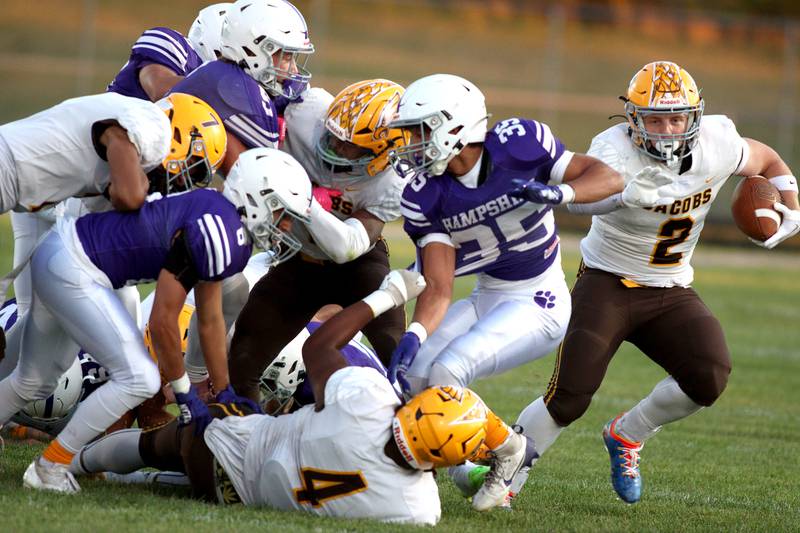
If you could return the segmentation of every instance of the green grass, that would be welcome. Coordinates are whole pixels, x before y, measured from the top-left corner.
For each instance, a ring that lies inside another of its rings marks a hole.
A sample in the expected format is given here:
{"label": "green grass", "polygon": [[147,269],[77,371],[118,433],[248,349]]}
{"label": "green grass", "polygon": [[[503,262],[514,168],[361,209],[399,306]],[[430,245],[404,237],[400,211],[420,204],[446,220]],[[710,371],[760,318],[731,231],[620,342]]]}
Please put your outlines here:
{"label": "green grass", "polygon": [[[785,253],[775,269],[764,265],[765,251],[733,252],[750,259],[753,267],[724,267],[725,252],[712,248],[716,260],[706,260],[702,244],[696,255],[698,265],[696,287],[724,325],[735,363],[728,388],[716,405],[666,428],[643,449],[644,498],[634,507],[617,500],[608,480],[608,460],[600,438],[600,428],[612,415],[635,404],[663,375],[663,371],[627,344],[612,362],[606,379],[585,416],[570,427],[539,463],[512,512],[496,511],[484,515],[473,512],[444,475],[439,478],[444,515],[438,529],[465,533],[508,530],[632,531],[783,531],[800,529],[800,411],[797,392],[800,388],[800,356],[797,329],[800,295],[796,263]],[[175,531],[212,532],[276,528],[287,531],[396,531],[404,528],[365,521],[322,519],[301,514],[249,508],[222,508],[189,500],[186,490],[120,485],[82,479],[83,494],[73,497],[33,492],[21,489],[21,476],[27,464],[42,448],[7,442],[0,464],[0,505],[3,531]],[[475,383],[475,388],[496,412],[511,422],[521,409],[544,390],[552,368],[552,355],[509,373]],[[408,240],[392,239],[393,265],[408,265],[413,250]],[[565,246],[564,267],[571,279],[579,261],[571,241]],[[466,278],[456,285],[459,297],[468,292],[472,281]],[[397,226],[388,232],[398,236]]]}

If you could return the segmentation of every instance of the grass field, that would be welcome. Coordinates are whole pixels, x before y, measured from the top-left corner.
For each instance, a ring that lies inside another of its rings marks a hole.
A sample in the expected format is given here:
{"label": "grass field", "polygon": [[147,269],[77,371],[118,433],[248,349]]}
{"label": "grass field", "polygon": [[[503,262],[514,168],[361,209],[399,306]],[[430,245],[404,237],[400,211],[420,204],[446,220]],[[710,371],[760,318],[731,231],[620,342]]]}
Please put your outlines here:
{"label": "grass field", "polygon": [[[800,412],[798,393],[800,389],[800,336],[796,327],[800,319],[800,282],[797,278],[800,262],[795,254],[730,251],[700,246],[696,256],[697,288],[724,325],[735,364],[727,391],[715,406],[665,429],[644,448],[642,466],[645,490],[641,503],[629,507],[616,498],[608,480],[608,460],[600,438],[601,426],[616,413],[633,405],[662,377],[664,372],[627,344],[612,363],[605,382],[585,416],[566,431],[539,463],[511,513],[499,510],[486,514],[475,514],[444,475],[440,477],[443,517],[438,529],[465,533],[508,530],[631,531],[788,531],[800,529]],[[211,532],[277,528],[284,531],[396,531],[404,528],[371,522],[322,519],[262,509],[224,508],[190,501],[185,491],[82,480],[83,493],[74,497],[32,492],[21,488],[21,476],[28,462],[40,452],[40,447],[7,443],[0,462],[1,531],[176,531]],[[554,361],[550,356],[518,370],[474,384],[477,391],[506,420],[513,421],[520,410],[544,390]],[[394,266],[405,266],[411,261],[411,243],[395,238],[392,246]],[[565,241],[564,268],[572,279],[578,259],[574,240]],[[459,296],[469,291],[469,279],[456,285]]]}

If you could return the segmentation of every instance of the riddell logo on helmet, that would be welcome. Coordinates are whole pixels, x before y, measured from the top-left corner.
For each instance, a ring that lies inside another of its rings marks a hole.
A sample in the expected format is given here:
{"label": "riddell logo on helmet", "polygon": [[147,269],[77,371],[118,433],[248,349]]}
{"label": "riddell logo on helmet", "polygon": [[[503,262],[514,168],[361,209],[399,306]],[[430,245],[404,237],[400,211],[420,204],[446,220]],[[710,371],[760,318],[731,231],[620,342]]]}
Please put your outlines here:
{"label": "riddell logo on helmet", "polygon": [[671,99],[662,99],[658,100],[658,104],[663,105],[671,105],[682,104],[683,100],[679,98],[673,98]]}
{"label": "riddell logo on helmet", "polygon": [[399,424],[395,423],[393,425],[393,430],[395,441],[399,450],[405,459],[410,465],[414,466],[418,463],[414,458],[406,443],[406,441]]}

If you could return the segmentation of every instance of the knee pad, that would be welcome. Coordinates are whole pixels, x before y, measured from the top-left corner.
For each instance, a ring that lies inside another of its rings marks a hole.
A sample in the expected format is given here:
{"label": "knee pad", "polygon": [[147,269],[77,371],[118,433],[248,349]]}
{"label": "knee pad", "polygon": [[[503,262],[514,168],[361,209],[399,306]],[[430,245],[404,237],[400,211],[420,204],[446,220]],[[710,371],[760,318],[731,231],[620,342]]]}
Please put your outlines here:
{"label": "knee pad", "polygon": [[708,406],[712,405],[725,389],[731,369],[730,364],[725,364],[721,362],[711,362],[704,360],[702,365],[691,369],[691,372],[684,376],[674,376],[680,387],[693,401],[702,406]]}

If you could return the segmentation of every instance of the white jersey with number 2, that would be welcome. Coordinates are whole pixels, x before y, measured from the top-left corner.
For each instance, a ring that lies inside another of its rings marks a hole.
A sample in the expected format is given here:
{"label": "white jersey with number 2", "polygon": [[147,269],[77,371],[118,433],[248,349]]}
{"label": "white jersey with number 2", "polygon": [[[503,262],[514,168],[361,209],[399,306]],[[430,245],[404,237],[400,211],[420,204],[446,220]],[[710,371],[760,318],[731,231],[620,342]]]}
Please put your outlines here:
{"label": "white jersey with number 2", "polygon": [[[702,118],[698,140],[691,152],[690,167],[684,173],[674,174],[675,181],[669,188],[676,199],[673,204],[654,208],[623,208],[607,214],[594,216],[589,234],[581,241],[580,249],[586,266],[617,274],[641,285],[658,287],[689,286],[693,279],[693,269],[690,262],[712,202],[729,177],[736,175],[747,162],[749,151],[747,144],[737,131],[733,122],[724,115],[710,115]],[[601,160],[622,174],[627,184],[643,168],[660,164],[634,147],[627,132],[628,126],[624,123],[609,128],[594,138],[587,154]]]}

